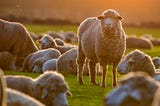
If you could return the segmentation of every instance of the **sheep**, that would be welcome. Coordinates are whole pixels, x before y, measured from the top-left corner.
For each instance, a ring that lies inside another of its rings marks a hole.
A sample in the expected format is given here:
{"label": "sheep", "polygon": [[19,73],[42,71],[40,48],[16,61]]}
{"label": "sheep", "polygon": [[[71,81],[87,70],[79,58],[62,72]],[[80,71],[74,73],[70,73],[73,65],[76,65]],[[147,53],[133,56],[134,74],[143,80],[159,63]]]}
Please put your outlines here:
{"label": "sheep", "polygon": [[13,56],[13,58],[11,62],[10,67],[14,70],[16,70],[15,61],[16,63],[16,58],[17,56],[21,56],[25,58],[27,55],[38,50],[38,49],[26,28],[21,24],[19,23],[14,22],[10,22],[0,19],[0,33],[1,31],[0,36],[0,52],[6,51],[10,52]]}
{"label": "sheep", "polygon": [[154,46],[160,46],[160,39],[158,38],[153,38],[152,35],[148,34],[142,35],[143,38],[147,38],[149,41],[150,39],[150,41],[153,45]]}
{"label": "sheep", "polygon": [[59,39],[63,39],[62,36],[55,32],[49,31],[45,34],[51,35],[50,36],[54,39],[59,38]]}
{"label": "sheep", "polygon": [[125,35],[124,30],[123,30],[121,21],[122,17],[119,14],[119,13],[112,9],[107,9],[109,10],[104,11],[102,15],[98,17],[94,17],[88,18],[81,23],[78,29],[78,54],[77,58],[78,74],[78,82],[81,84],[83,84],[83,65],[86,57],[91,60],[89,64],[91,73],[90,75],[91,77],[91,83],[96,84],[97,84],[96,80],[95,67],[96,63],[100,63],[100,66],[101,64],[103,70],[102,79],[102,87],[105,87],[106,85],[106,67],[109,63],[110,64],[113,66],[112,72],[113,76],[113,86],[115,86],[117,85],[116,80],[116,68],[118,64],[121,59],[122,55],[124,54],[126,42],[125,39]]}
{"label": "sheep", "polygon": [[77,47],[75,46],[58,46],[55,41],[52,37],[46,34],[45,34],[39,42],[40,42],[40,48],[43,49],[50,48],[54,48],[60,51],[61,53],[62,54],[71,49]]}
{"label": "sheep", "polygon": [[65,42],[59,38],[56,38],[54,39],[57,45],[61,46],[65,46]]}
{"label": "sheep", "polygon": [[[120,81],[120,83],[119,87],[115,88],[115,89],[105,96],[104,101],[104,106],[151,106],[153,102],[153,100],[155,96],[156,91],[160,88],[160,84],[157,81],[152,78],[147,74],[142,72],[138,72],[134,73],[133,72],[128,74]],[[158,105],[153,105],[156,106],[160,106]]]}
{"label": "sheep", "polygon": [[133,36],[129,36],[131,37],[127,37],[126,40],[126,48],[130,48],[141,49],[152,49],[153,45],[152,44],[148,39],[135,37]]}
{"label": "sheep", "polygon": [[30,72],[31,71],[33,71],[34,65],[35,60],[39,58],[43,58],[45,60],[54,59],[52,58],[57,58],[61,55],[59,51],[57,49],[51,48],[47,48],[49,49],[40,50],[31,54],[26,57],[23,63],[23,65],[21,69],[19,70],[22,71],[26,71],[26,70]]}
{"label": "sheep", "polygon": [[150,56],[139,50],[135,50],[133,51],[132,51],[125,56],[118,65],[118,69],[117,70],[119,74],[125,74],[129,72],[133,72],[140,71],[148,73],[150,76],[154,76],[156,74],[156,70],[154,65]]}
{"label": "sheep", "polygon": [[155,67],[157,70],[160,66],[160,58],[158,57],[153,57],[152,60]]}
{"label": "sheep", "polygon": [[48,70],[57,70],[57,60],[59,59],[51,59],[47,61],[43,64],[42,69],[42,71],[43,73]]}
{"label": "sheep", "polygon": [[26,95],[26,94],[23,93],[12,89],[7,88],[6,86],[6,82],[4,78],[4,76],[2,70],[0,70],[0,106],[44,106],[43,104],[31,97]]}
{"label": "sheep", "polygon": [[71,95],[70,91],[69,93],[69,88],[62,74],[55,72],[47,71],[49,72],[46,72],[35,79],[29,78],[31,77],[21,76],[13,76],[9,75],[5,77],[7,84],[8,88],[11,88],[22,92],[29,95],[30,96],[38,100],[43,103],[47,106],[67,106],[68,104],[66,97],[67,95]]}
{"label": "sheep", "polygon": [[[77,68],[76,61],[78,50],[78,48],[74,48],[70,50],[60,56],[57,61],[57,71],[64,74],[68,74],[77,75]],[[84,66],[84,73],[82,74],[86,75],[89,75],[89,71],[88,66],[89,61],[86,61],[85,65]],[[97,65],[97,70],[96,70],[98,74],[99,72],[99,68]]]}

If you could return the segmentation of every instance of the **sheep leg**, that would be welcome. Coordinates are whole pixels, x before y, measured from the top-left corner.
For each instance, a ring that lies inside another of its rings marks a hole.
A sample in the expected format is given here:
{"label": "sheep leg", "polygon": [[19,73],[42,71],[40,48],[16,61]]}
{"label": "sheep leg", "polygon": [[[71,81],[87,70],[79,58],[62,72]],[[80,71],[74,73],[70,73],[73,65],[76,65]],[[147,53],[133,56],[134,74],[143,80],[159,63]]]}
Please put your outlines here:
{"label": "sheep leg", "polygon": [[82,51],[81,46],[82,45],[79,45],[77,59],[77,76],[79,84],[81,84],[82,86],[83,82],[83,69],[85,61],[85,57]]}
{"label": "sheep leg", "polygon": [[16,66],[15,65],[17,56],[14,56],[13,59],[10,64],[10,69],[15,70],[16,70]]}
{"label": "sheep leg", "polygon": [[92,61],[90,61],[89,65],[90,69],[89,67],[90,73],[91,83],[95,84],[95,85],[99,84],[96,82],[96,63]]}
{"label": "sheep leg", "polygon": [[117,80],[116,73],[116,69],[117,65],[113,64],[112,74],[113,78],[112,77],[113,81],[112,80],[113,83],[113,87],[117,86]]}
{"label": "sheep leg", "polygon": [[102,77],[102,85],[100,86],[105,87],[106,85],[106,78],[107,68],[106,64],[102,64],[104,65],[101,65],[103,69],[101,70],[103,70]]}

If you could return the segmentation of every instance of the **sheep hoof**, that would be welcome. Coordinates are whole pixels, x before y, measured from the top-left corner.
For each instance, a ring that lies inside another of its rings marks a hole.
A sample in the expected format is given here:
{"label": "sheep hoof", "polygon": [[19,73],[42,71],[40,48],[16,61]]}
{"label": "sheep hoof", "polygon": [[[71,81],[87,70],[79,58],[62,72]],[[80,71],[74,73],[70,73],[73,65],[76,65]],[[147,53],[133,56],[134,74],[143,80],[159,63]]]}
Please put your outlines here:
{"label": "sheep hoof", "polygon": [[90,82],[94,85],[99,85],[99,83],[97,82]]}
{"label": "sheep hoof", "polygon": [[104,83],[103,82],[101,86],[104,88],[106,87],[106,84]]}
{"label": "sheep hoof", "polygon": [[82,85],[84,84],[83,81],[79,81],[79,84]]}

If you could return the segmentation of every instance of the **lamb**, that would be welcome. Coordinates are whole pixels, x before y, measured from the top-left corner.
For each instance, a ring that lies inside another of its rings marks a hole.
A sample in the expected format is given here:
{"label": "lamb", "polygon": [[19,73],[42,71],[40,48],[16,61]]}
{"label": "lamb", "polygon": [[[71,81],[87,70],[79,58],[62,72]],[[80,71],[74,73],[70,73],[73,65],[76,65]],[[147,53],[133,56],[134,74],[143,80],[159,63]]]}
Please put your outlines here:
{"label": "lamb", "polygon": [[[151,106],[153,102],[153,100],[155,96],[156,91],[160,88],[160,84],[148,75],[145,73],[139,72],[133,73],[134,72],[127,74],[120,82],[120,83],[119,87],[115,88],[115,89],[105,96],[104,101],[104,106]],[[156,106],[160,106],[158,105],[153,105]]]}
{"label": "lamb", "polygon": [[0,70],[0,92],[1,90],[0,95],[0,106],[44,106],[43,104],[31,97],[26,95],[26,94],[20,92],[12,89],[6,88],[6,82],[4,78],[4,76],[2,70]]}
{"label": "lamb", "polygon": [[51,59],[47,61],[43,64],[42,69],[42,71],[43,73],[48,70],[57,70],[57,60],[59,59]]}
{"label": "lamb", "polygon": [[[78,48],[74,48],[70,50],[60,56],[57,61],[57,68],[58,72],[65,74],[68,74],[77,75],[77,69],[76,60],[78,52]],[[86,61],[84,67],[84,73],[82,74],[86,75],[89,75],[89,71],[88,66],[89,61]],[[96,70],[98,74],[99,72],[99,68],[97,65],[97,70]]]}
{"label": "lamb", "polygon": [[160,58],[158,57],[153,57],[152,60],[155,67],[157,70],[160,66]]}
{"label": "lamb", "polygon": [[0,33],[1,31],[0,36],[0,52],[6,51],[10,52],[13,56],[13,58],[11,62],[10,67],[14,70],[16,70],[15,61],[16,63],[16,58],[17,56],[21,56],[25,58],[27,55],[38,50],[38,49],[33,41],[33,40],[30,35],[26,28],[22,25],[22,24],[14,22],[10,22],[0,19]]}
{"label": "lamb", "polygon": [[129,36],[131,37],[127,37],[126,40],[126,48],[130,48],[141,49],[152,49],[153,45],[152,44],[148,39],[135,37],[133,36]]}
{"label": "lamb", "polygon": [[71,95],[70,91],[69,93],[69,88],[63,76],[63,75],[60,74],[56,72],[47,71],[49,72],[46,72],[35,79],[29,78],[31,77],[19,76],[13,76],[9,75],[4,78],[6,78],[7,86],[10,88],[15,89],[31,96],[43,103],[47,106],[66,106],[68,105],[66,95]]}
{"label": "lamb", "polygon": [[39,42],[40,42],[40,47],[41,49],[54,48],[60,51],[61,53],[62,54],[69,50],[73,48],[75,48],[75,46],[58,46],[55,41],[52,37],[46,34],[45,34]]}
{"label": "lamb", "polygon": [[19,70],[22,71],[26,71],[26,70],[30,72],[33,71],[34,65],[35,60],[39,58],[43,58],[45,61],[50,59],[57,58],[61,55],[59,51],[58,50],[53,48],[49,48],[49,49],[40,50],[31,54],[26,57],[23,63],[23,65],[21,69]]}
{"label": "lamb", "polygon": [[123,30],[121,21],[122,17],[119,14],[119,13],[112,9],[111,9],[104,11],[102,15],[98,17],[95,17],[89,18],[82,22],[79,27],[78,32],[78,40],[79,38],[78,45],[78,54],[77,58],[78,72],[78,82],[81,84],[83,84],[83,66],[86,57],[91,60],[89,64],[90,68],[91,75],[90,73],[91,78],[91,82],[94,84],[97,84],[96,80],[95,67],[96,63],[98,63],[99,62],[103,69],[102,78],[102,87],[105,87],[106,85],[106,67],[108,64],[112,64],[113,68],[112,70],[113,78],[113,86],[115,86],[117,85],[116,80],[116,68],[118,64],[121,59],[122,55],[124,54],[126,42],[125,39],[125,35],[124,30]]}

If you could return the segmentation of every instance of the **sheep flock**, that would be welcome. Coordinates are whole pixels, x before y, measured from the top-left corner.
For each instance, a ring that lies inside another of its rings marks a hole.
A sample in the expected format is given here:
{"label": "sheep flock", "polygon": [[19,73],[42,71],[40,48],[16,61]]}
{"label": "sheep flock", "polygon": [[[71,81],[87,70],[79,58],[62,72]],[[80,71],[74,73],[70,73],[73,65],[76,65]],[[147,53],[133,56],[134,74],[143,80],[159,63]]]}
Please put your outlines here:
{"label": "sheep flock", "polygon": [[[115,9],[107,9],[101,15],[94,17],[90,17],[81,22],[77,30],[77,34],[72,31],[65,32],[63,31],[58,32],[50,31],[39,34],[35,34],[34,32],[30,32],[23,24],[16,22],[11,22],[1,19],[0,20],[0,106],[69,106],[69,104],[74,105],[71,100],[68,104],[68,96],[72,96],[72,98],[81,94],[72,95],[71,91],[78,93],[83,93],[83,88],[80,92],[72,89],[73,86],[82,87],[87,85],[86,81],[84,77],[89,77],[93,87],[99,85],[103,88],[100,89],[105,89],[109,86],[112,86],[112,90],[104,95],[101,100],[104,106],[160,106],[160,58],[158,55],[153,57],[142,50],[147,49],[152,50],[156,46],[160,46],[160,38],[154,38],[149,34],[145,34],[140,37],[133,35],[127,35],[124,30],[122,24],[122,17]],[[29,73],[38,76],[33,78],[29,76],[17,75],[7,75],[6,70],[11,70],[16,71],[19,73]],[[67,76],[76,77],[77,81],[76,85],[67,82],[68,78]],[[107,73],[111,70],[112,82],[109,82]],[[98,76],[102,76],[100,85],[99,83]],[[129,48],[129,52],[125,50]]]}

